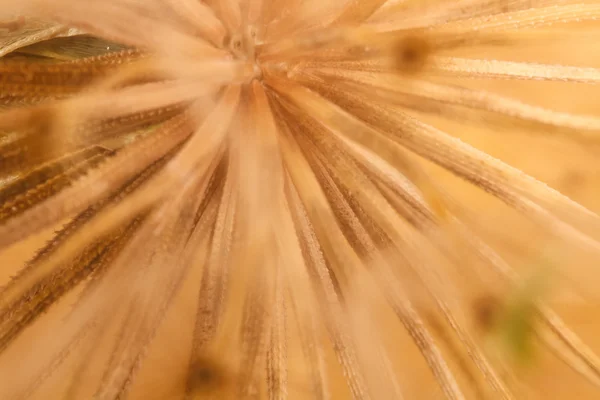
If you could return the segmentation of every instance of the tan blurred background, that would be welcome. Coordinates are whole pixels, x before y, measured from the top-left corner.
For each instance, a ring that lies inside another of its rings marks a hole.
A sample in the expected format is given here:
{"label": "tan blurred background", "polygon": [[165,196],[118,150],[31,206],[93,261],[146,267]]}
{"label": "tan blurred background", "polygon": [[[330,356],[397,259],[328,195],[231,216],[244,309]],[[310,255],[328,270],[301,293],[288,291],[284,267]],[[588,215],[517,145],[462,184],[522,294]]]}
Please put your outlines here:
{"label": "tan blurred background", "polygon": [[[545,182],[595,211],[600,212],[600,148],[579,145],[564,138],[546,138],[539,133],[495,131],[484,127],[465,126],[457,122],[436,122],[440,126],[478,148],[509,163]],[[190,329],[180,329],[190,325],[195,315],[197,277],[186,282],[148,355],[148,365],[141,368],[140,382],[134,385],[133,398],[155,400],[176,398],[173,394],[183,380],[191,336]],[[558,110],[600,116],[600,86],[547,82],[470,80],[468,86],[483,88]],[[516,397],[522,399],[600,399],[600,388],[595,388],[576,375],[549,353],[539,350],[531,365],[516,371],[525,385]],[[406,399],[440,399],[444,397],[399,323],[394,320],[388,311],[382,310],[380,316],[388,349],[400,376]],[[600,67],[599,41],[593,39],[525,46],[518,49],[482,49],[468,56],[514,59],[516,54],[520,60]],[[28,368],[27,360],[35,360],[35,354],[31,354],[30,343],[52,337],[51,320],[63,315],[73,296],[69,296],[51,316],[47,316],[15,343],[0,361],[0,394],[4,384],[18,378],[20,369]],[[588,345],[600,354],[600,304],[560,299],[555,300],[557,310]],[[521,222],[519,216],[463,183],[449,180],[464,203],[494,224],[505,224],[499,231],[519,232]],[[19,244],[0,255],[0,283],[4,283],[50,234],[45,231],[28,242]],[[64,370],[53,375],[32,399],[56,399],[71,384],[72,374],[80,368],[81,359],[87,357],[83,350],[75,357],[69,357]],[[292,343],[290,353],[290,398],[310,398],[303,380],[301,355]],[[331,365],[333,399],[345,399],[349,396],[338,367]],[[565,262],[575,265],[589,260],[567,258]],[[600,288],[600,271],[590,286]],[[107,349],[106,343],[97,343],[98,352]],[[75,399],[86,398],[85,390],[75,395]],[[531,263],[540,254],[531,254]],[[552,244],[539,242],[541,247]],[[440,179],[447,179],[441,172]]]}

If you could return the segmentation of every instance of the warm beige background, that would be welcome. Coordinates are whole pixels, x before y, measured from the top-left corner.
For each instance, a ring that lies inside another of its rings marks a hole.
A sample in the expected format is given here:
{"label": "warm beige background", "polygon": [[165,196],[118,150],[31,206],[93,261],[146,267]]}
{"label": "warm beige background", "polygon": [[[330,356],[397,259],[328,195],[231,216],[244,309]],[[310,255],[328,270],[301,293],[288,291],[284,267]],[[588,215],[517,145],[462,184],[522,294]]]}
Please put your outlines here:
{"label": "warm beige background", "polygon": [[[588,146],[583,147],[564,139],[544,139],[543,135],[520,132],[495,132],[483,127],[469,127],[456,123],[445,123],[443,127],[471,144],[518,167],[578,200],[593,210],[600,211],[600,149]],[[190,338],[188,326],[195,311],[195,293],[198,279],[189,279],[181,293],[148,356],[148,366],[141,369],[140,383],[135,385],[134,398],[153,400],[173,398],[174,388],[182,379]],[[559,83],[488,81],[468,81],[469,86],[484,87],[504,94],[556,109],[600,116],[600,86]],[[517,373],[532,391],[524,390],[517,395],[523,399],[600,399],[600,389],[592,387],[545,352],[539,352],[534,366]],[[400,372],[407,399],[436,399],[443,398],[423,362],[416,355],[416,351],[397,322],[393,321],[387,312],[381,311],[389,351]],[[551,44],[503,51],[482,49],[484,55],[497,54],[498,57],[511,58],[516,54],[523,60],[554,62],[576,65],[600,67],[600,54],[597,42],[593,40]],[[21,376],[19,370],[27,369],[31,364],[20,362],[34,359],[29,343],[52,337],[51,323],[61,310],[57,310],[50,318],[45,317],[38,326],[29,330],[0,360],[0,395],[0,399],[10,399],[3,389]],[[586,304],[563,300],[558,307],[564,317],[589,345],[600,353],[600,306],[592,303]],[[494,202],[470,189],[465,184],[452,182],[460,196],[475,210],[479,210],[490,222],[511,224],[510,233],[519,231],[519,218]],[[31,253],[34,241],[39,246],[49,235],[42,232],[38,237],[27,243],[17,245],[0,255],[0,282],[4,282]],[[67,360],[68,371],[55,374],[33,399],[55,399],[69,384],[69,374],[79,368],[78,359],[88,356],[81,352],[78,357]],[[308,398],[301,377],[294,373],[302,369],[299,355],[292,345],[290,388],[291,398]],[[346,399],[349,393],[343,386],[341,372],[335,367],[331,367],[333,399]],[[575,265],[589,260],[566,258],[565,263]],[[589,282],[592,287],[598,287],[599,274]],[[102,354],[102,343],[97,343],[98,350]],[[61,309],[67,304],[72,297],[63,302]],[[86,398],[82,391],[76,398]],[[537,256],[531,254],[532,262]]]}

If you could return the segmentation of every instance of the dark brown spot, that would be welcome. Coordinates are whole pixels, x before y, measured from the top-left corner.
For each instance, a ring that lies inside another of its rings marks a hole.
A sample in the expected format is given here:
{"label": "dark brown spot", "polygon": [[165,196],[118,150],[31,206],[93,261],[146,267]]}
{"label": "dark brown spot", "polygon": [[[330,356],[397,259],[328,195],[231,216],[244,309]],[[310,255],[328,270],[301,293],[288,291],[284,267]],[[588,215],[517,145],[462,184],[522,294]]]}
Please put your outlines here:
{"label": "dark brown spot", "polygon": [[394,60],[396,68],[401,71],[414,73],[422,69],[426,62],[431,51],[431,47],[429,43],[425,38],[413,36],[408,36],[398,41],[394,47],[393,52]]}
{"label": "dark brown spot", "polygon": [[189,372],[188,381],[188,387],[192,393],[212,393],[219,392],[228,386],[229,376],[225,366],[221,365],[217,360],[211,357],[199,357],[192,364]]}
{"label": "dark brown spot", "polygon": [[477,325],[482,329],[487,332],[494,328],[501,312],[501,305],[499,300],[495,297],[490,295],[486,295],[475,300],[473,307],[474,318]]}

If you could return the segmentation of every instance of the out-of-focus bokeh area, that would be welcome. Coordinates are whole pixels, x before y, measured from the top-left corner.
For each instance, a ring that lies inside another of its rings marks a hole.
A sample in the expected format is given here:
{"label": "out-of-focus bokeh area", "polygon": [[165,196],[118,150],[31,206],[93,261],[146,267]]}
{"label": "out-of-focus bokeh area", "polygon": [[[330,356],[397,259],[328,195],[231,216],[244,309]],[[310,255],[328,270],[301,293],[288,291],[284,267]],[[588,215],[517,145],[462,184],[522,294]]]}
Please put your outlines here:
{"label": "out-of-focus bokeh area", "polygon": [[[596,212],[600,212],[600,147],[570,141],[567,137],[515,129],[497,129],[485,125],[475,126],[457,121],[444,121],[430,116],[424,118],[478,148],[538,178]],[[554,264],[566,269],[595,263],[542,234],[519,214],[484,193],[436,168],[428,166],[432,172],[472,213],[488,231],[485,235],[524,276],[535,278],[547,266],[550,275]],[[191,329],[200,277],[197,270],[195,275],[186,281],[147,355],[149,362],[143,365],[131,395],[136,399],[174,399],[175,388],[184,382],[191,340]],[[483,88],[528,102],[558,110],[600,116],[600,86],[554,82],[460,79],[460,84],[476,88]],[[512,372],[525,384],[516,396],[523,399],[600,399],[600,390],[579,377],[555,357],[534,343],[530,361],[511,365]],[[378,307],[375,301],[373,311],[383,322],[384,338],[407,399],[440,399],[444,398],[425,363],[400,324],[387,307]],[[595,35],[589,35],[589,39],[557,41],[506,48],[481,48],[464,56],[555,63],[600,68],[600,53]],[[569,325],[593,349],[600,353],[600,306],[591,299],[582,299],[575,293],[562,287],[563,278],[552,275],[541,296],[552,304]],[[0,382],[19,378],[19,370],[29,368],[22,360],[35,359],[27,343],[52,338],[52,325],[68,314],[68,306],[78,294],[71,293],[13,344],[0,361]],[[92,363],[110,356],[110,340],[104,340],[94,343],[82,343],[76,357],[69,357],[65,368],[51,377],[32,399],[58,399],[59,393],[67,393],[74,380],[92,380],[103,372],[100,368],[90,368],[80,375],[81,361]],[[4,283],[50,236],[51,232],[41,232],[37,237],[16,245],[0,255],[0,284]],[[297,339],[291,332],[289,376],[290,398],[309,398],[304,364]],[[330,352],[330,374],[333,399],[350,398],[341,371]],[[479,311],[476,299],[486,300],[486,289],[472,288],[473,308],[464,312],[476,319]],[[597,274],[583,277],[587,289],[600,288],[600,264]],[[229,377],[212,371],[198,378],[216,381],[225,386]],[[71,398],[82,399],[87,395],[84,384]],[[463,375],[460,382],[465,388],[471,385]],[[119,331],[116,327],[110,327],[113,336]],[[215,398],[226,398],[225,392]],[[471,261],[465,254],[465,264]]]}

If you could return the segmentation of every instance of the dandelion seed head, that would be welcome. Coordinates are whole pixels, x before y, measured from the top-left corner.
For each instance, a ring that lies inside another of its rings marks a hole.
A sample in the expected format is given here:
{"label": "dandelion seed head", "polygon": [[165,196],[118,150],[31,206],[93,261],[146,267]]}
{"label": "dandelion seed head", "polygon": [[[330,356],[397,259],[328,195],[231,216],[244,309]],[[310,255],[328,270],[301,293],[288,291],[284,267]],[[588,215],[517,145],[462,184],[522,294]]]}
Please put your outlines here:
{"label": "dandelion seed head", "polygon": [[[150,395],[204,396],[242,398],[334,398],[335,375],[343,378],[347,395],[355,399],[420,398],[406,383],[407,365],[438,384],[437,393],[448,398],[523,398],[503,359],[485,346],[488,335],[500,336],[516,354],[535,340],[599,393],[600,363],[595,353],[564,322],[542,295],[520,295],[527,267],[550,242],[587,262],[556,266],[556,280],[593,299],[600,232],[598,215],[533,177],[447,132],[440,119],[483,129],[485,136],[505,138],[517,131],[541,140],[551,136],[589,152],[597,151],[600,117],[550,109],[484,89],[483,80],[550,81],[589,86],[600,82],[598,68],[495,58],[495,52],[515,53],[524,45],[596,37],[591,28],[567,35],[556,26],[594,23],[600,14],[595,3],[536,1],[463,0],[456,2],[285,0],[54,0],[6,1],[0,31],[0,98],[0,250],[9,251],[47,229],[56,230],[38,252],[0,290],[0,372],[22,353],[25,367],[11,372],[10,384],[0,388],[0,398],[23,399],[42,393],[55,376],[75,376],[54,398],[148,398],[148,371],[166,360],[177,367],[165,368],[165,387]],[[490,218],[492,208],[476,207],[461,191],[468,184],[513,218],[526,221],[520,229]],[[30,340],[43,330],[52,333],[51,340]],[[401,342],[401,358],[393,350]],[[25,20],[7,19],[23,13]]]}

